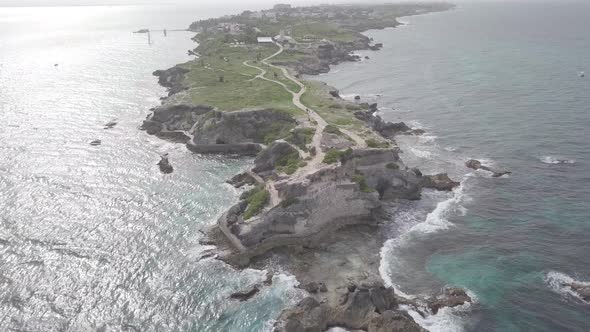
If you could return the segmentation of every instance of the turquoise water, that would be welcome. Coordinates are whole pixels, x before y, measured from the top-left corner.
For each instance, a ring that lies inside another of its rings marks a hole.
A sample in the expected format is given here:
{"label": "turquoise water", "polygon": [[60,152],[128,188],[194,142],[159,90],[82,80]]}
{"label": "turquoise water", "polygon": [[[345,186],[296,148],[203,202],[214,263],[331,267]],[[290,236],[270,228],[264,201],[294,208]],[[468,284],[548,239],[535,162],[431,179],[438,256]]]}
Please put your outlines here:
{"label": "turquoise water", "polygon": [[[377,101],[382,107],[380,114],[388,120],[402,120],[428,129],[425,138],[400,138],[406,162],[430,172],[448,171],[453,177],[463,181],[462,187],[451,196],[428,194],[412,211],[394,212],[396,224],[404,225],[401,231],[392,231],[393,238],[383,251],[382,273],[391,284],[407,294],[432,294],[445,284],[466,287],[476,296],[478,303],[467,310],[429,318],[423,322],[427,327],[441,331],[587,331],[590,327],[590,306],[550,282],[570,278],[589,282],[590,226],[590,156],[588,146],[590,139],[590,79],[577,76],[580,71],[590,72],[589,2],[556,2],[463,4],[454,11],[404,18],[409,24],[401,28],[368,32],[370,36],[386,45],[381,52],[360,52],[371,57],[360,63],[340,65],[322,78],[348,96],[359,94],[366,100]],[[514,171],[511,176],[494,179],[484,172],[472,172],[463,166],[464,160],[478,158],[495,167]]]}

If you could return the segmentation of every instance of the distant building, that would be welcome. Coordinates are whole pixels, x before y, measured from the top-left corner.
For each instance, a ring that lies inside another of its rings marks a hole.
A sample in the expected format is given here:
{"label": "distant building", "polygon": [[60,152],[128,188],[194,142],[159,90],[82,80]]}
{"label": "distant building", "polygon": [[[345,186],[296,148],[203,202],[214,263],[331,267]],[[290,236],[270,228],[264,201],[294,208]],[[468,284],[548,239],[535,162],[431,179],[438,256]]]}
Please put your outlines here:
{"label": "distant building", "polygon": [[257,39],[258,43],[272,43],[274,42],[272,37],[258,37]]}
{"label": "distant building", "polygon": [[273,9],[277,11],[288,11],[292,9],[292,6],[289,4],[278,4],[274,5]]}

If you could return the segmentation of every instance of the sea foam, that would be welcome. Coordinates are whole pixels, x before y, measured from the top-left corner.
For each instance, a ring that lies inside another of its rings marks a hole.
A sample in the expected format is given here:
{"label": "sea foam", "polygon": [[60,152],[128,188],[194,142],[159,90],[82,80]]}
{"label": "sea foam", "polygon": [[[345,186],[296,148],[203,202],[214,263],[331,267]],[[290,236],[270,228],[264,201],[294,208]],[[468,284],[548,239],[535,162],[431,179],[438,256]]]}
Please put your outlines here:
{"label": "sea foam", "polygon": [[574,164],[576,161],[572,159],[567,159],[556,156],[546,155],[548,156],[543,156],[539,158],[541,162],[548,164]]}
{"label": "sea foam", "polygon": [[576,283],[582,285],[586,286],[590,286],[590,282],[586,282],[577,280],[566,274],[556,271],[550,271],[546,274],[545,281],[550,289],[557,293],[567,297],[572,297],[586,303],[579,295],[578,293],[574,292],[568,284]]}

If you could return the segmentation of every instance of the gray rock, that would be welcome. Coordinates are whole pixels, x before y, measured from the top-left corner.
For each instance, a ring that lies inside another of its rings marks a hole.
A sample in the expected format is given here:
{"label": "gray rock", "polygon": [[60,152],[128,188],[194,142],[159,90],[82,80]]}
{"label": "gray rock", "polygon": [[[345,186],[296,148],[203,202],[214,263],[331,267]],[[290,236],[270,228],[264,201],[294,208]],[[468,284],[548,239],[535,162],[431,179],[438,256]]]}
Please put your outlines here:
{"label": "gray rock", "polygon": [[428,306],[434,315],[442,308],[445,307],[454,307],[462,305],[466,303],[470,303],[473,301],[469,296],[464,289],[454,287],[443,289],[443,294],[435,298],[428,299]]}
{"label": "gray rock", "polygon": [[451,180],[446,172],[441,174],[423,176],[421,182],[422,187],[435,189],[441,191],[451,191],[461,183]]}
{"label": "gray rock", "polygon": [[244,172],[236,175],[226,182],[236,188],[240,188],[246,185],[253,185],[257,183],[257,182],[248,172]]}
{"label": "gray rock", "polygon": [[476,170],[482,169],[491,172],[493,177],[500,177],[504,175],[510,174],[513,172],[507,171],[498,171],[494,170],[489,167],[484,165],[478,160],[472,159],[473,160],[469,160],[465,163],[466,167]]}
{"label": "gray rock", "polygon": [[589,302],[590,302],[590,285],[574,282],[572,283],[567,284],[572,290],[574,292],[580,296],[584,301]]}
{"label": "gray rock", "polygon": [[257,110],[247,110],[231,112],[227,112],[215,111],[198,119],[191,132],[194,136],[193,144],[197,145],[202,144],[231,144],[254,143],[265,143],[269,138],[275,140],[286,136],[296,123],[292,116],[285,112],[271,109],[259,109]]}
{"label": "gray rock", "polygon": [[241,302],[247,301],[257,294],[260,290],[259,286],[258,285],[254,285],[253,287],[248,290],[239,292],[237,292],[230,294],[230,299],[242,301]]}
{"label": "gray rock", "polygon": [[159,84],[169,89],[169,96],[173,95],[187,88],[182,85],[182,81],[184,80],[184,75],[190,70],[177,66],[164,70],[158,70],[153,73],[154,76],[158,76],[158,80]]}
{"label": "gray rock", "polygon": [[269,146],[260,153],[254,161],[255,167],[251,170],[256,173],[265,173],[274,170],[277,164],[284,158],[286,158],[291,155],[299,155],[299,151],[288,143],[283,141],[276,141]]}
{"label": "gray rock", "polygon": [[161,156],[161,160],[159,161],[157,165],[159,166],[161,172],[165,174],[169,174],[173,172],[174,169],[173,168],[169,162],[168,157],[166,156]]}

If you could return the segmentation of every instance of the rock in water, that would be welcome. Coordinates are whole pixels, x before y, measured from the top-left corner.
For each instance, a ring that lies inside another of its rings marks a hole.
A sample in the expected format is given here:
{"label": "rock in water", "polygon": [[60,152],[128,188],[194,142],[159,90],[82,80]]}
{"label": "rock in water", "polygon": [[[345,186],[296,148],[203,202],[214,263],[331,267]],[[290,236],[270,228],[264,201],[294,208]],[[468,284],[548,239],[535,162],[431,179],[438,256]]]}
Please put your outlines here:
{"label": "rock in water", "polygon": [[574,292],[579,296],[586,302],[590,302],[590,285],[586,284],[576,283],[578,282],[574,282],[567,285],[572,289],[573,293]]}
{"label": "rock in water", "polygon": [[169,162],[168,157],[166,156],[161,156],[161,160],[159,161],[157,165],[159,166],[161,172],[165,174],[169,174],[173,172],[174,169],[173,168]]}
{"label": "rock in water", "polygon": [[445,307],[454,307],[462,305],[466,303],[472,303],[472,300],[465,290],[459,288],[451,287],[444,290],[442,295],[435,298],[430,299],[428,302],[428,306],[434,315],[442,308]]}
{"label": "rock in water", "polygon": [[119,123],[115,120],[112,120],[108,122],[104,125],[104,129],[111,129]]}
{"label": "rock in water", "polygon": [[248,300],[258,293],[260,290],[258,285],[254,285],[252,288],[246,291],[233,293],[230,295],[230,299],[238,300],[242,302]]}
{"label": "rock in water", "polygon": [[423,176],[421,183],[423,187],[435,189],[441,191],[451,191],[456,187],[460,185],[460,183],[452,180],[445,172],[441,174]]}
{"label": "rock in water", "polygon": [[98,140],[94,140],[90,142],[90,145],[94,146],[98,146],[101,145],[101,140],[96,139]]}
{"label": "rock in water", "polygon": [[465,163],[466,167],[476,170],[482,169],[491,172],[493,177],[500,177],[504,175],[510,174],[513,172],[507,171],[498,171],[491,169],[491,168],[484,165],[478,160],[472,159],[473,160],[469,160]]}

